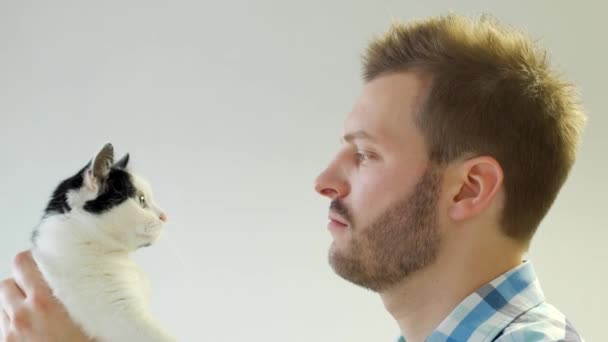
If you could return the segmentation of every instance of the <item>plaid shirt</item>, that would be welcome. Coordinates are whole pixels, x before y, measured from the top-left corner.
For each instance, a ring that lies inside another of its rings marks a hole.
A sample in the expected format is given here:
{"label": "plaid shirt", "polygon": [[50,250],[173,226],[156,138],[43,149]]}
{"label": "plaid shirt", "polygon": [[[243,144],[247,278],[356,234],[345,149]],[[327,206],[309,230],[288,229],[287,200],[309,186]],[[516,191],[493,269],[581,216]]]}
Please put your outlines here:
{"label": "plaid shirt", "polygon": [[[430,342],[456,342],[471,341],[480,342],[484,341],[517,342],[555,341],[574,342],[583,340],[563,314],[554,307],[546,302],[532,264],[527,261],[504,274],[465,298],[433,332],[425,341]],[[405,342],[404,338],[400,337],[397,342]]]}

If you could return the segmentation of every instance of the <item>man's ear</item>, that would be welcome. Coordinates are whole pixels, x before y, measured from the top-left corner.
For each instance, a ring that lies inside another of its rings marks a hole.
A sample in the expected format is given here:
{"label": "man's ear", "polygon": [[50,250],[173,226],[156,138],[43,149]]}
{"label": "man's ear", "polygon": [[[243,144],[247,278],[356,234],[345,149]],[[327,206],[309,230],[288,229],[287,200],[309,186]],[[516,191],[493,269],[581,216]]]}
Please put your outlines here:
{"label": "man's ear", "polygon": [[448,214],[451,219],[455,221],[462,221],[477,216],[490,206],[495,200],[499,191],[503,184],[504,173],[501,166],[494,158],[487,156],[479,156],[462,162],[454,167],[451,171],[450,180],[450,188],[453,190],[448,208]]}

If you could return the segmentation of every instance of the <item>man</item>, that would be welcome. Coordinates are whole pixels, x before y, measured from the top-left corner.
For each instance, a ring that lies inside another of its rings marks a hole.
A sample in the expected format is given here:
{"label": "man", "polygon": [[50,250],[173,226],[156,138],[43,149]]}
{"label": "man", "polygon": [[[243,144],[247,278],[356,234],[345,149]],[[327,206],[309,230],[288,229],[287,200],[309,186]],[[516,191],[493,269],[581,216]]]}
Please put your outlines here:
{"label": "man", "polygon": [[393,27],[384,35],[371,43],[364,58],[365,86],[352,111],[344,122],[344,145],[316,181],[316,191],[331,200],[328,228],[333,236],[329,259],[336,273],[354,283],[380,293],[387,309],[400,326],[403,341],[579,341],[583,340],[562,313],[545,301],[531,262],[521,262],[535,230],[553,202],[573,163],[584,117],[571,87],[551,70],[545,55],[527,37],[488,18],[477,21],[452,15]]}
{"label": "man", "polygon": [[[528,38],[487,18],[476,21],[452,15],[393,27],[384,35],[371,43],[364,58],[365,84],[362,93],[345,122],[344,146],[316,181],[316,190],[331,200],[328,227],[334,237],[329,256],[331,265],[340,276],[380,294],[387,309],[399,324],[404,341],[579,341],[583,340],[562,314],[545,301],[531,263],[521,261],[535,230],[553,202],[573,163],[584,117],[570,85],[554,74],[544,55]],[[5,280],[0,287],[0,298],[3,308],[3,330],[11,341],[80,341],[86,339],[51,295],[29,254],[25,252],[16,257],[15,279]]]}

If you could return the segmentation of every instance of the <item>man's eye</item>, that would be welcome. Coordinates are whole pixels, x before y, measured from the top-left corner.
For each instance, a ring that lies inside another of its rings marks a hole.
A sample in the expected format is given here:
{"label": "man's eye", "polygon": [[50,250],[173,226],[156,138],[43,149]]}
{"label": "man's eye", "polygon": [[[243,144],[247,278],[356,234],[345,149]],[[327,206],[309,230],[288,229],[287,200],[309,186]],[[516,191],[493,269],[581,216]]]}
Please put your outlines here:
{"label": "man's eye", "polygon": [[370,160],[370,156],[368,153],[359,151],[360,152],[356,152],[355,155],[358,162],[363,162],[368,160],[369,158]]}
{"label": "man's eye", "polygon": [[139,195],[139,203],[142,208],[146,208],[147,207],[146,200],[144,195]]}

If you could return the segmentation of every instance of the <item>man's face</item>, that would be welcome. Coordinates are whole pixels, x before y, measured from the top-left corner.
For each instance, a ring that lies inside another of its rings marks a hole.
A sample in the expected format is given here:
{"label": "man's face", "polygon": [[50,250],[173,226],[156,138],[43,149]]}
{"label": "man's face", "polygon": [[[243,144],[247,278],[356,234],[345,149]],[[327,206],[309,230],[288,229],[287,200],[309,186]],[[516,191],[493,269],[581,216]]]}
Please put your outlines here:
{"label": "man's face", "polygon": [[376,291],[382,291],[400,281],[415,271],[433,262],[437,254],[439,243],[439,235],[436,210],[440,184],[440,170],[428,162],[423,136],[415,124],[414,118],[428,91],[431,81],[409,72],[381,76],[366,84],[352,111],[345,120],[344,144],[327,168],[316,179],[316,191],[331,199],[328,228],[334,239],[329,252],[330,263],[336,272],[347,280]]}

